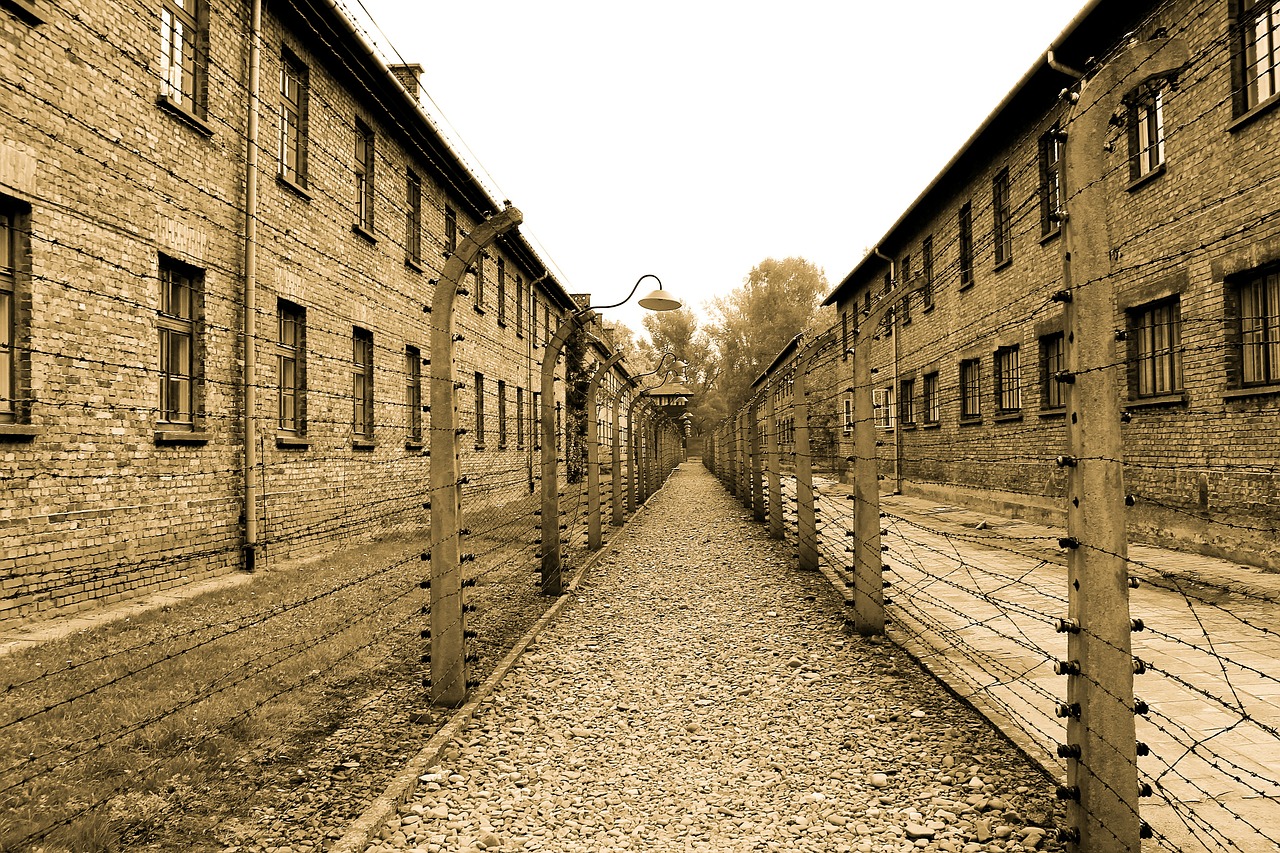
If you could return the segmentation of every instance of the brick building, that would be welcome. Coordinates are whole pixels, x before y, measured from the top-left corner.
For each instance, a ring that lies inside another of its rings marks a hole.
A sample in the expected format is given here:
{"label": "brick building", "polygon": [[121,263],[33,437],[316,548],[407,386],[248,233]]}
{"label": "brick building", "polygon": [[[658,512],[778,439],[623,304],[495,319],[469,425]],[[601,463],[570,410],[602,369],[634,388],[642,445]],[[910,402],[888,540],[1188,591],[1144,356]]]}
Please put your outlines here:
{"label": "brick building", "polygon": [[[253,0],[156,0],[152,2],[5,0],[0,5],[0,58],[13,72],[0,81],[0,456],[0,619],[122,596],[245,565],[245,431],[253,448],[260,561],[425,525],[430,423],[428,396],[433,286],[459,235],[501,208],[453,153],[418,105],[417,66],[386,67],[334,5],[324,0],[288,0],[265,8],[255,55]],[[460,421],[474,436],[462,453],[462,471],[503,472],[513,489],[533,490],[540,350],[573,301],[516,229],[494,243],[467,276],[455,310]],[[245,376],[246,298],[252,295],[256,370]],[[248,145],[255,66],[259,110],[256,146]],[[246,418],[246,386],[257,397]],[[473,499],[502,492],[491,483]]]}
{"label": "brick building", "polygon": [[[1280,124],[1280,4],[1271,0],[1173,0],[1135,3],[1097,0],[1089,4],[989,116],[951,161],[825,300],[838,308],[844,339],[874,303],[896,299],[892,323],[872,344],[882,471],[899,470],[901,489],[946,500],[1052,517],[1063,503],[1064,475],[1054,462],[1066,438],[1062,388],[1054,375],[1063,369],[1063,306],[1053,298],[1063,283],[1061,211],[1075,189],[1059,158],[1070,105],[1059,94],[1090,75],[1131,40],[1167,35],[1187,42],[1191,59],[1173,84],[1124,91],[1104,153],[1118,371],[1127,420],[1123,427],[1126,490],[1138,498],[1129,518],[1132,533],[1274,568],[1280,567],[1280,220]],[[893,291],[919,285],[904,298]]]}

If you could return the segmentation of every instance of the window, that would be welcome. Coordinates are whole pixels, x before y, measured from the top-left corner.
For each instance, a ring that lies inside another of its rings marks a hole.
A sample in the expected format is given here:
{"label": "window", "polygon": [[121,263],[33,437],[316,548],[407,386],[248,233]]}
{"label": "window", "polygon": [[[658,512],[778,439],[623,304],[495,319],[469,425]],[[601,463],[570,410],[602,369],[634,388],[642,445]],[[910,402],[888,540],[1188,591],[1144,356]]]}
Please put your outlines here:
{"label": "window", "polygon": [[940,413],[941,403],[939,395],[939,375],[936,371],[924,375],[922,390],[922,404],[924,423],[929,424],[938,424],[940,420]]}
{"label": "window", "polygon": [[1280,272],[1273,271],[1244,282],[1238,286],[1239,322],[1239,353],[1240,365],[1239,380],[1241,386],[1280,384]]}
{"label": "window", "polygon": [[967,202],[959,209],[958,220],[958,229],[960,286],[962,289],[973,284],[974,278],[974,250],[972,228],[972,204]]}
{"label": "window", "polygon": [[843,432],[846,437],[852,435],[854,427],[853,406],[852,397],[846,396],[843,401],[843,410],[844,414],[843,423]]}
{"label": "window", "polygon": [[421,353],[418,347],[407,345],[405,349],[405,397],[407,413],[407,438],[409,442],[417,444],[422,442],[422,410]]}
{"label": "window", "polygon": [[374,147],[375,139],[373,131],[357,119],[355,123],[355,208],[356,212],[355,225],[368,234],[374,234]]}
{"label": "window", "polygon": [[910,324],[912,319],[911,314],[911,294],[905,294],[900,302],[901,320],[902,325]]}
{"label": "window", "polygon": [[499,380],[497,384],[498,406],[497,412],[498,416],[498,437],[499,449],[506,449],[508,442],[507,403],[506,385],[505,381]]}
{"label": "window", "polygon": [[485,253],[482,251],[476,255],[475,263],[472,268],[474,288],[474,303],[476,308],[482,308],[484,301],[484,263]]}
{"label": "window", "polygon": [[980,370],[980,361],[976,359],[968,359],[960,361],[960,369],[961,407],[960,416],[963,421],[981,418]]}
{"label": "window", "polygon": [[281,431],[302,435],[305,431],[305,309],[281,298],[278,302],[278,326],[277,349],[278,373],[277,428]]}
{"label": "window", "polygon": [[995,396],[999,414],[1012,414],[1020,412],[1022,407],[1019,355],[1019,345],[997,348],[995,355]]}
{"label": "window", "polygon": [[1245,112],[1266,101],[1280,92],[1280,9],[1280,0],[1239,0],[1243,11],[1237,22],[1239,37],[1237,51],[1240,58],[1238,71],[1240,83],[1237,112]]}
{"label": "window", "polygon": [[288,51],[283,51],[281,59],[280,102],[279,107],[280,129],[279,149],[280,177],[299,186],[305,187],[307,182],[307,140],[308,72],[306,66]]}
{"label": "window", "polygon": [[515,403],[517,434],[517,449],[523,449],[526,442],[525,410],[524,403],[524,389],[518,386],[515,391]]}
{"label": "window", "polygon": [[1010,194],[1010,181],[1008,168],[1003,168],[993,179],[992,190],[994,259],[995,265],[999,266],[1012,260],[1012,218]]}
{"label": "window", "polygon": [[536,391],[531,393],[531,409],[530,413],[531,429],[531,441],[534,450],[539,450],[541,445],[541,393]]}
{"label": "window", "polygon": [[160,345],[160,420],[165,424],[192,430],[195,426],[200,382],[198,356],[202,291],[202,272],[162,256],[160,263],[161,304],[157,319]]}
{"label": "window", "polygon": [[15,211],[0,204],[0,423],[12,424],[23,420],[24,410],[20,364],[21,360],[19,342],[22,324],[19,319],[19,278],[25,271],[26,242]]}
{"label": "window", "polygon": [[374,380],[374,353],[372,332],[358,327],[353,327],[352,395],[353,399],[353,414],[352,425],[354,438],[372,441],[375,433],[374,422],[373,390]]}
{"label": "window", "polygon": [[1065,406],[1064,385],[1054,377],[1065,370],[1065,348],[1064,333],[1058,332],[1040,338],[1041,407],[1045,409],[1057,409]]}
{"label": "window", "polygon": [[530,288],[530,324],[531,346],[535,350],[538,346],[537,322],[538,310],[538,302],[532,286]]}
{"label": "window", "polygon": [[474,397],[475,403],[474,407],[475,423],[475,446],[477,450],[483,450],[485,441],[485,402],[484,398],[485,390],[485,376],[477,371],[474,375]]}
{"label": "window", "polygon": [[524,284],[522,276],[517,274],[515,278],[515,295],[514,300],[516,333],[517,337],[523,337],[524,331]]}
{"label": "window", "polygon": [[160,33],[161,39],[159,66],[162,79],[161,96],[170,103],[190,113],[203,117],[205,108],[204,90],[207,72],[205,50],[207,35],[204,31],[206,12],[203,0],[162,0]]}
{"label": "window", "polygon": [[1161,91],[1140,96],[1130,104],[1129,114],[1130,118],[1129,138],[1130,144],[1130,177],[1135,180],[1155,172],[1164,162],[1164,135]]}
{"label": "window", "polygon": [[924,280],[921,292],[921,298],[923,306],[926,311],[933,307],[933,237],[932,233],[924,238],[921,248],[921,274]]}
{"label": "window", "polygon": [[841,354],[842,360],[847,361],[849,356],[849,328],[847,312],[841,312],[840,316],[841,330]]}
{"label": "window", "polygon": [[1182,358],[1180,304],[1179,299],[1175,298],[1140,307],[1130,312],[1130,337],[1133,362],[1132,385],[1138,397],[1149,397],[1175,393],[1182,391]]}
{"label": "window", "polygon": [[894,429],[896,419],[895,415],[894,390],[891,386],[873,389],[873,399],[874,421],[877,428],[888,430]]}
{"label": "window", "polygon": [[1063,145],[1060,127],[1056,122],[1039,140],[1040,205],[1042,236],[1046,237],[1060,231],[1063,202],[1062,161]]}
{"label": "window", "polygon": [[457,243],[458,233],[456,212],[451,208],[446,207],[445,214],[445,250],[447,254],[451,254],[455,252],[457,248]]}
{"label": "window", "polygon": [[497,259],[496,288],[496,292],[497,322],[501,325],[506,325],[506,277],[505,260],[502,256]]}
{"label": "window", "polygon": [[870,312],[873,298],[870,286],[867,289],[863,294],[863,305],[862,312],[863,316],[867,316]]}
{"label": "window", "polygon": [[[911,256],[907,254],[902,257],[900,264],[900,280],[904,286],[909,285],[911,280]],[[905,294],[901,301],[901,321],[903,325],[911,324],[911,294]]]}
{"label": "window", "polygon": [[544,305],[543,324],[544,343],[549,342],[552,336],[551,325],[551,315],[550,304]]}
{"label": "window", "polygon": [[421,178],[412,170],[408,170],[406,186],[406,258],[408,262],[416,265],[421,263],[421,209],[422,195]]}
{"label": "window", "polygon": [[915,384],[914,379],[902,379],[899,384],[898,405],[898,415],[904,427],[914,426],[916,422],[914,404],[914,392]]}

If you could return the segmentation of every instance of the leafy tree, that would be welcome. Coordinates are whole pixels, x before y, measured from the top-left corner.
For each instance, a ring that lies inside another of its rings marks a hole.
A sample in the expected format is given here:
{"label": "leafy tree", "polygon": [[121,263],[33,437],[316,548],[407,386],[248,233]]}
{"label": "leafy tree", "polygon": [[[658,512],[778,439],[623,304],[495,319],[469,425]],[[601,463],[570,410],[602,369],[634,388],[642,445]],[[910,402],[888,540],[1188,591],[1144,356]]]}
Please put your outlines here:
{"label": "leafy tree", "polygon": [[793,257],[781,260],[767,259],[755,267],[740,286],[727,296],[717,299],[712,306],[714,316],[707,333],[717,352],[719,373],[714,392],[707,401],[708,409],[714,410],[717,420],[734,412],[749,398],[751,385],[793,337],[816,324],[819,305],[828,290],[828,282],[823,271],[807,260]]}

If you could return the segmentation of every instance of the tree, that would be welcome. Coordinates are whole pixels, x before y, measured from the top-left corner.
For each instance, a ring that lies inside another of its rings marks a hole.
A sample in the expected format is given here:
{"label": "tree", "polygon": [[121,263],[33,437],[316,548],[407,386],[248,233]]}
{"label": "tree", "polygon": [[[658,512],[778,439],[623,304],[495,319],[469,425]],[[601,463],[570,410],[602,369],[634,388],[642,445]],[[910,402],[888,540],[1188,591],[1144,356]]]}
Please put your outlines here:
{"label": "tree", "polygon": [[733,413],[750,397],[751,386],[792,338],[814,324],[820,303],[828,290],[828,282],[823,271],[807,260],[793,257],[782,260],[766,259],[756,266],[737,289],[713,303],[714,318],[707,332],[717,352],[719,372],[714,393],[706,403],[715,411],[718,419]]}

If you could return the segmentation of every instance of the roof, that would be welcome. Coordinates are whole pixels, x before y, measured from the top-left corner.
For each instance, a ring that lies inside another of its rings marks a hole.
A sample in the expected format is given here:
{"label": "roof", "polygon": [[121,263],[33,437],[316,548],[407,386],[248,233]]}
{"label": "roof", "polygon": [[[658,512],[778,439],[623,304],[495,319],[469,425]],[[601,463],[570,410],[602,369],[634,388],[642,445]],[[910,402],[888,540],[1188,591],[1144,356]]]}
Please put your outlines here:
{"label": "roof", "polygon": [[[499,203],[492,199],[476,177],[449,145],[413,95],[409,93],[334,0],[284,0],[272,9],[288,23],[296,36],[319,46],[315,53],[335,77],[350,87],[365,109],[380,117],[406,148],[431,168],[435,178],[449,188],[450,200],[476,221],[503,209],[507,202]],[[497,243],[532,275],[531,285],[539,284],[561,309],[572,310],[575,304],[517,228],[499,237]]]}
{"label": "roof", "polygon": [[800,342],[803,334],[794,337],[778,354],[771,363],[750,386],[755,388],[765,381],[779,366],[787,361],[794,353],[798,348]]}
{"label": "roof", "polygon": [[822,302],[823,306],[836,304],[860,281],[879,275],[889,262],[875,255],[877,250],[892,254],[911,236],[912,226],[930,217],[933,209],[927,203],[941,197],[967,182],[972,171],[982,166],[993,151],[1001,150],[1009,136],[1031,116],[1041,116],[1062,90],[1074,82],[1075,78],[1050,66],[1047,55],[1053,51],[1057,64],[1089,70],[1095,58],[1104,54],[1125,35],[1135,29],[1155,4],[1155,0],[1090,0],[988,116],[931,182],[889,228],[875,246],[840,282]]}

